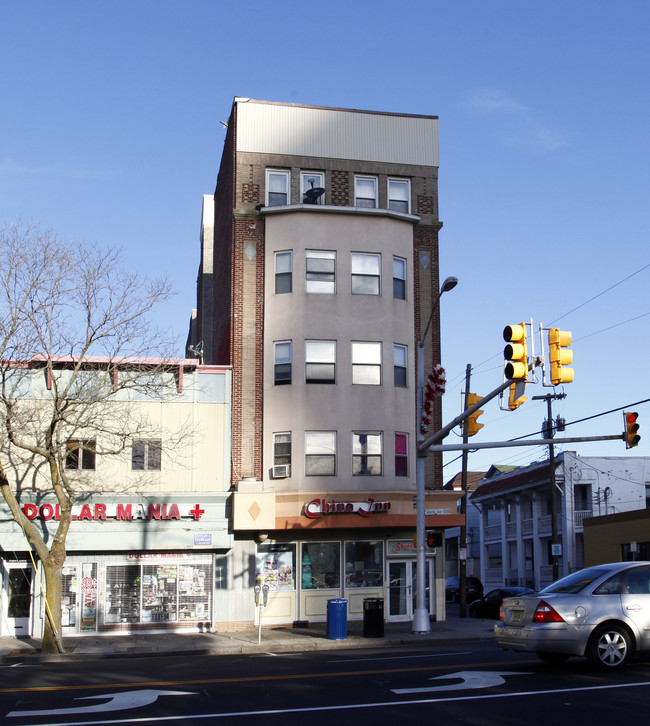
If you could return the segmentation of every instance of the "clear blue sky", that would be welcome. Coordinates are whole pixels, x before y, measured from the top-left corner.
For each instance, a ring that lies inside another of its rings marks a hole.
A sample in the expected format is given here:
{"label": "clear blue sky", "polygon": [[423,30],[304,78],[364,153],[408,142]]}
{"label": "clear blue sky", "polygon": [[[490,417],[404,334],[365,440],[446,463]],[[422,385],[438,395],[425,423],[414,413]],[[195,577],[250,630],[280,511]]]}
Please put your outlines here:
{"label": "clear blue sky", "polygon": [[[195,295],[202,194],[214,191],[226,120],[234,97],[432,115],[440,117],[441,278],[455,274],[461,283],[442,298],[443,360],[450,381],[444,400],[445,421],[459,413],[466,364],[474,365],[472,390],[483,395],[502,382],[502,327],[532,318],[574,332],[575,379],[554,409],[570,422],[647,399],[647,380],[650,267],[648,248],[650,176],[650,4],[644,1],[578,0],[563,2],[405,0],[401,2],[220,2],[216,0],[109,0],[1,0],[0,5],[0,221],[38,221],[64,238],[122,247],[133,269],[170,276],[179,294],[162,313],[183,341]],[[530,401],[514,413],[502,412],[493,401],[480,419],[486,426],[473,440],[498,441],[539,431],[546,403]],[[642,456],[650,444],[650,406],[640,404],[642,445],[627,453],[621,441],[567,446],[585,455]],[[480,451],[470,456],[470,469],[486,469],[492,463],[522,464],[546,456],[545,447]],[[622,415],[618,412],[567,429],[572,436],[615,434],[623,431]],[[444,479],[452,478],[460,464],[448,463]],[[553,390],[529,385],[530,397]]]}

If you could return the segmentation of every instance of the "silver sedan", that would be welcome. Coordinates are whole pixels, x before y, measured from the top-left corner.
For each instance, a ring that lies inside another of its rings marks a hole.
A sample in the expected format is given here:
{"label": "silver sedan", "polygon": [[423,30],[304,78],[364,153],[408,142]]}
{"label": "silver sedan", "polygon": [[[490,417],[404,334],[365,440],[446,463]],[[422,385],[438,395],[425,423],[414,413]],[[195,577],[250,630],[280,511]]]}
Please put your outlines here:
{"label": "silver sedan", "polygon": [[621,562],[594,566],[579,571],[557,581],[536,594],[508,598],[503,601],[500,622],[494,626],[496,642],[503,650],[534,652],[544,661],[550,663],[562,663],[572,656],[586,656],[592,664],[603,669],[612,670],[623,666],[635,655],[650,654],[650,562]]}

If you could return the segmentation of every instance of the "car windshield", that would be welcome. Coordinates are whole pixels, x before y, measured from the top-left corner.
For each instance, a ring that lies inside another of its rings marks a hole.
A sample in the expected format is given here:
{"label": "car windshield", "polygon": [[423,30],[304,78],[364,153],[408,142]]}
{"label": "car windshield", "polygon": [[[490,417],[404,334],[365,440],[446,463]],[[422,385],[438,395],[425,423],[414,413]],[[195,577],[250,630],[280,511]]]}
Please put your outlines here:
{"label": "car windshield", "polygon": [[563,593],[574,594],[580,592],[598,578],[608,573],[610,570],[599,568],[588,568],[569,575],[553,583],[542,590],[539,594]]}

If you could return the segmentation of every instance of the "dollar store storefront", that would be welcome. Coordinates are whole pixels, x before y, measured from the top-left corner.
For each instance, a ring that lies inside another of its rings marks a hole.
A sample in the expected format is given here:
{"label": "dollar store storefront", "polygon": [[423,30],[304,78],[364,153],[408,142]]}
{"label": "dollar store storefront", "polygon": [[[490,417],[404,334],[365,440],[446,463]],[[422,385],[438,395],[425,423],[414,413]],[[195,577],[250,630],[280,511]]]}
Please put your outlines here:
{"label": "dollar store storefront", "polygon": [[[62,635],[73,635],[160,630],[210,630],[215,620],[225,619],[221,612],[228,605],[224,579],[232,541],[226,517],[227,494],[166,494],[157,496],[92,496],[77,504],[73,511],[73,521],[68,537],[68,554],[63,569],[62,602]],[[2,578],[0,635],[42,637],[46,604],[40,587],[46,581],[40,563],[31,557],[25,537],[5,506],[0,512],[2,522]],[[52,537],[59,515],[57,506],[52,500],[22,502],[22,511]]]}

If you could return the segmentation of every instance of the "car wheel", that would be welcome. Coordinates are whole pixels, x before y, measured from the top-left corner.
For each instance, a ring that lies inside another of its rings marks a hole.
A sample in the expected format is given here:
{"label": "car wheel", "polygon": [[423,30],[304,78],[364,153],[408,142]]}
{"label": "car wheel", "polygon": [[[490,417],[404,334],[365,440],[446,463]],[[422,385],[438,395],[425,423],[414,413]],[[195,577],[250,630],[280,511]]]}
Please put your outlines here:
{"label": "car wheel", "polygon": [[594,665],[605,670],[612,670],[623,667],[629,660],[632,650],[632,644],[630,636],[624,627],[613,624],[598,627],[594,632],[588,644],[586,654],[589,661]]}
{"label": "car wheel", "polygon": [[569,656],[565,654],[548,652],[537,652],[536,654],[539,659],[548,664],[553,665],[560,665],[564,663],[568,660]]}

